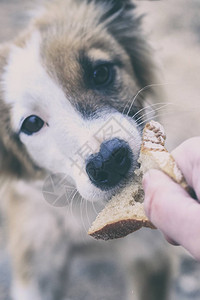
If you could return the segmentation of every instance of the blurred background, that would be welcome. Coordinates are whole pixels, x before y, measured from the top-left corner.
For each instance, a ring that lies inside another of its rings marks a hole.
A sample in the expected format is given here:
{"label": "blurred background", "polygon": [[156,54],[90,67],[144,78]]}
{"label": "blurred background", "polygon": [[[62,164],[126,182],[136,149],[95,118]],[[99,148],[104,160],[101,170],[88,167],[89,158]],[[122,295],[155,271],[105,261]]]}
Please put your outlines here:
{"label": "blurred background", "polygon": [[[196,0],[190,1],[186,0],[150,1],[136,1],[138,8],[138,13],[144,14],[144,19],[143,28],[148,39],[154,51],[156,60],[159,67],[159,81],[154,84],[162,84],[165,91],[166,106],[159,109],[157,113],[161,119],[166,129],[168,148],[171,150],[184,140],[190,137],[199,135],[200,131],[200,23],[199,15],[200,9],[200,1]],[[143,231],[136,233],[134,237],[134,243],[132,243],[131,238],[126,238],[127,247],[132,251],[134,246],[135,251],[141,252],[141,256],[154,251],[154,247],[167,247],[168,251],[176,254],[178,258],[173,263],[172,270],[172,279],[169,286],[169,300],[196,300],[200,299],[200,263],[195,262],[186,252],[179,248],[169,246],[164,242],[153,245],[151,241],[152,235]],[[17,33],[24,29],[37,8],[43,0],[37,2],[34,0],[0,0],[0,42],[5,42],[15,37]],[[10,262],[4,235],[2,228],[0,230],[0,300],[9,300],[8,292],[11,280],[11,273]],[[78,283],[79,274],[76,271],[78,266],[82,265],[83,260],[89,260],[90,253],[83,257],[80,254],[72,266],[72,270],[71,288],[75,277]],[[106,297],[105,300],[112,299],[119,299],[113,293],[113,298]],[[107,272],[107,269],[102,269],[102,272]],[[77,295],[72,300],[79,299]],[[2,222],[3,216],[1,216],[0,223]],[[160,233],[152,233],[156,236]],[[149,299],[147,294],[145,299]],[[146,244],[148,248],[145,251]],[[138,272],[138,279],[140,275]]]}
{"label": "blurred background", "polygon": [[160,113],[167,132],[169,146],[172,148],[183,141],[185,139],[199,134],[200,130],[200,124],[199,120],[200,110],[200,84],[199,80],[200,68],[200,17],[199,19],[200,3],[198,0],[189,1],[185,0],[178,0],[176,1],[139,1],[139,5],[140,11],[146,15],[144,19],[144,29],[147,33],[148,39],[151,43],[154,50],[156,58],[161,70],[160,83],[164,83],[164,88],[166,92],[166,100],[169,104],[166,110],[166,117],[164,111],[158,112]]}

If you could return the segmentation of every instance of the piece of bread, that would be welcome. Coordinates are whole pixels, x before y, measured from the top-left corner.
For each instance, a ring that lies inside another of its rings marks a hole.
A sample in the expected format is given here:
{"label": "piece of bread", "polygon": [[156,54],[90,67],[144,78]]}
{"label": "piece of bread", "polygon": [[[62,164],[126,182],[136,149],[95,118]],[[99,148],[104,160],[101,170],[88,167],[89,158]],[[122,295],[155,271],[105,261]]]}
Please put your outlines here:
{"label": "piece of bread", "polygon": [[141,147],[140,156],[138,161],[140,164],[140,172],[144,174],[147,171],[153,168],[161,170],[174,180],[176,182],[181,185],[184,189],[188,190],[188,186],[182,173],[178,167],[174,159],[170,153],[166,150],[165,146],[165,141],[166,137],[164,129],[162,125],[154,121],[150,121],[145,127],[143,131],[142,143]]}
{"label": "piece of bread", "polygon": [[181,172],[178,168],[173,158],[165,148],[164,145],[166,137],[163,126],[154,121],[150,121],[144,128],[143,133],[141,149],[139,158],[140,168],[135,171],[135,175],[132,183],[131,183],[123,190],[118,194],[112,197],[103,210],[99,214],[93,223],[88,232],[89,235],[97,239],[108,240],[123,237],[143,227],[155,228],[153,224],[148,219],[145,214],[143,203],[144,199],[144,192],[142,188],[142,178],[144,173],[152,168],[161,170],[171,177],[176,182],[188,191],[188,186]]}

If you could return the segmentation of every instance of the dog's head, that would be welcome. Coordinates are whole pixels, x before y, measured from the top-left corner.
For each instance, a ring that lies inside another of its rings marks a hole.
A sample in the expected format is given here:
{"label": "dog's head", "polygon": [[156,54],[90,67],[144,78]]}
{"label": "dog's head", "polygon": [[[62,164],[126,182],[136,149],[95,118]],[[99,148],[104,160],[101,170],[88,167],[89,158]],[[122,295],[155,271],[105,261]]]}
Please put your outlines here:
{"label": "dog's head", "polygon": [[[49,5],[40,16],[31,24],[30,28],[11,45],[4,47],[1,51],[0,65],[1,69],[0,122],[0,160],[0,172],[16,175],[24,178],[32,178],[37,174],[56,173],[60,172],[65,173],[85,199],[107,199],[132,175],[137,162],[141,139],[141,128],[136,120],[141,120],[140,110],[144,105],[145,98],[140,95],[135,99],[133,98],[141,88],[153,82],[153,67],[149,50],[140,30],[140,19],[135,14],[135,6],[131,1],[79,0],[59,0]],[[148,97],[152,91],[148,88]]]}

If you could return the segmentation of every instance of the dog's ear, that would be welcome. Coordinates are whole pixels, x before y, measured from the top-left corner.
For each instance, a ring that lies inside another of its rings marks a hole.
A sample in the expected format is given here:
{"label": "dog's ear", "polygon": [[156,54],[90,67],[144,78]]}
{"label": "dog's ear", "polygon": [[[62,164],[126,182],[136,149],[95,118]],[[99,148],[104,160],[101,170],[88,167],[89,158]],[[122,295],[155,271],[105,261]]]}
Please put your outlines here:
{"label": "dog's ear", "polygon": [[[88,2],[96,3],[96,5],[102,5],[104,12],[99,22],[103,22],[108,30],[125,50],[130,57],[133,69],[137,79],[138,83],[141,88],[151,84],[157,82],[154,62],[152,53],[151,48],[146,41],[146,40],[141,29],[141,25],[142,17],[137,14],[135,10],[136,6],[132,0],[88,0]],[[154,92],[153,87],[147,91],[150,92]]]}
{"label": "dog's ear", "polygon": [[131,0],[88,0],[88,2],[95,2],[96,4],[103,5],[105,10],[105,14],[102,16],[101,21],[105,21],[107,19],[112,18],[120,14],[123,10],[127,10],[135,8],[135,6]]}
{"label": "dog's ear", "polygon": [[137,14],[135,9],[136,5],[130,0],[110,0],[106,1],[102,0],[96,0],[97,2],[110,3],[110,8],[106,11],[102,18],[103,21],[107,23],[107,27],[108,31],[112,34],[130,57],[133,68],[137,79],[140,86],[143,87],[156,82],[156,78],[155,65],[153,59],[153,54],[151,48],[145,38],[141,28],[142,17]]}
{"label": "dog's ear", "polygon": [[[105,1],[110,4],[110,8],[108,10],[104,15],[102,19],[102,21],[103,21],[110,18],[113,19],[120,15],[121,14],[125,11],[128,11],[135,8],[135,6],[131,1],[127,0],[123,1],[124,0],[112,0],[108,1]],[[98,0],[100,1],[102,0]]]}

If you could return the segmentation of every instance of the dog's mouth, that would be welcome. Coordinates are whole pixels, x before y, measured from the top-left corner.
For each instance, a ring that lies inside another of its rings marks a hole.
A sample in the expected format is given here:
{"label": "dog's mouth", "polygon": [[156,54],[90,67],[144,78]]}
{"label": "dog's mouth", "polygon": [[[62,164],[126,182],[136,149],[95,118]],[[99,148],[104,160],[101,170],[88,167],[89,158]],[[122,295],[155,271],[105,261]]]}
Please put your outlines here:
{"label": "dog's mouth", "polygon": [[[82,197],[87,200],[98,201],[102,199],[106,201],[128,184],[129,181],[133,179],[134,175],[134,171],[138,165],[137,161],[140,149],[141,137],[140,131],[132,118],[126,117],[118,113],[114,113],[103,118],[100,118],[93,122],[93,127],[89,127],[88,134],[82,134],[83,137],[82,142],[83,145],[73,158],[72,174],[78,191]],[[86,143],[89,151],[85,157],[80,157],[80,153],[86,152]],[[104,134],[108,132],[110,134]]]}
{"label": "dog's mouth", "polygon": [[77,189],[81,196],[85,199],[93,202],[100,201],[104,203],[108,201],[112,196],[116,194],[127,185],[131,181],[134,179],[134,172],[138,165],[137,159],[138,155],[134,154],[128,142],[117,138],[115,138],[110,140],[106,141],[101,144],[99,152],[90,155],[87,159],[85,163],[85,172],[83,178],[83,185],[79,179],[77,186]]}

